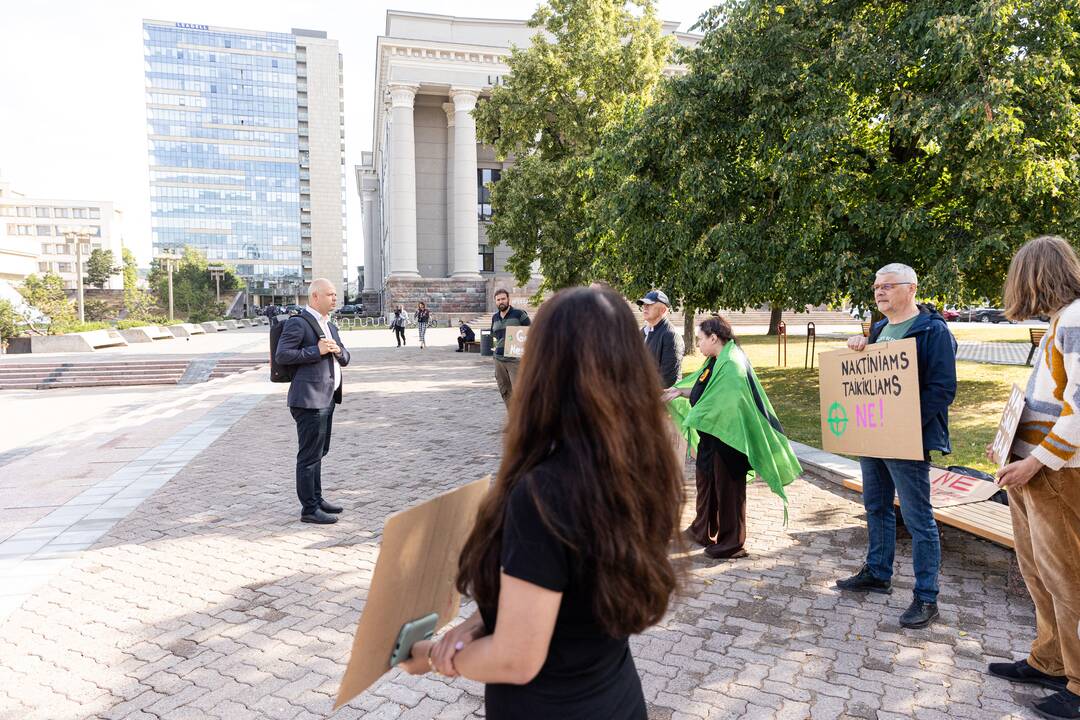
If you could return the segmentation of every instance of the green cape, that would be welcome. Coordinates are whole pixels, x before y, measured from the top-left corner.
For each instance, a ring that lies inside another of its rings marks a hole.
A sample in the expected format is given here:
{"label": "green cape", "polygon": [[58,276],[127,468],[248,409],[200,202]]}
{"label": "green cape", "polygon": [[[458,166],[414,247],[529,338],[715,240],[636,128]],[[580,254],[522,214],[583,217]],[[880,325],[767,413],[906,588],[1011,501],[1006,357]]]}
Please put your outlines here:
{"label": "green cape", "polygon": [[[697,403],[692,407],[685,397],[676,398],[668,404],[669,412],[695,450],[699,443],[699,432],[708,433],[746,455],[753,470],[784,502],[785,525],[787,521],[787,499],[784,488],[802,473],[802,469],[779,425],[772,407],[746,356],[734,341],[729,341],[720,352],[712,369],[713,375]],[[693,388],[707,364],[675,385],[679,388]]]}

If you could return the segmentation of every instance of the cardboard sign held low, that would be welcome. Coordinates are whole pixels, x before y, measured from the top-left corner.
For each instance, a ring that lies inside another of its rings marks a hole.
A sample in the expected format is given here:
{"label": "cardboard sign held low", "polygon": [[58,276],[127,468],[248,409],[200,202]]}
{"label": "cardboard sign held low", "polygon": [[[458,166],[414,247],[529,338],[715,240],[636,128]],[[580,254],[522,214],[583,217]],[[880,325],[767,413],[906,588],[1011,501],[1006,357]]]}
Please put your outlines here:
{"label": "cardboard sign held low", "polygon": [[491,477],[487,476],[414,507],[391,515],[385,522],[379,553],[368,594],[355,636],[349,662],[343,677],[335,705],[336,709],[364,691],[390,669],[389,660],[402,624],[432,613],[438,613],[437,630],[456,617],[459,611],[460,596],[455,587],[460,552],[474,523],[480,504],[490,485]]}
{"label": "cardboard sign held low", "polygon": [[868,345],[864,351],[840,350],[820,353],[820,417],[823,447],[827,451],[870,457],[921,460],[923,455],[918,372],[915,338]]}
{"label": "cardboard sign held low", "polygon": [[992,456],[999,469],[1004,467],[1008,462],[1011,449],[1025,404],[1025,398],[1024,393],[1018,386],[1014,384],[1008,401],[1000,421],[995,438],[991,447]]}
{"label": "cardboard sign held low", "polygon": [[524,355],[529,326],[513,326],[506,329],[504,356],[509,357],[521,358]]}
{"label": "cardboard sign held low", "polygon": [[930,495],[931,505],[936,508],[955,506],[988,500],[1002,489],[995,484],[981,479],[931,466],[930,473],[930,479],[931,491]]}

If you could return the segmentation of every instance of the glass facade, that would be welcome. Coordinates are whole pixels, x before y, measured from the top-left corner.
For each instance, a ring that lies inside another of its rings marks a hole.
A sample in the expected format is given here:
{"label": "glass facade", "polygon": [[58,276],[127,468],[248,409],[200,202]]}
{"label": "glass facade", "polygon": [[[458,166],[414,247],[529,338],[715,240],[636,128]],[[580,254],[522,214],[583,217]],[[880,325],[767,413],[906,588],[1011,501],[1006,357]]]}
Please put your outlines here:
{"label": "glass facade", "polygon": [[240,275],[249,279],[253,294],[285,293],[302,283],[300,197],[301,154],[298,133],[296,39],[292,34],[233,31],[183,23],[144,22],[144,49],[150,165],[151,230],[155,253],[188,245],[201,249],[210,261],[223,261],[235,266]]}

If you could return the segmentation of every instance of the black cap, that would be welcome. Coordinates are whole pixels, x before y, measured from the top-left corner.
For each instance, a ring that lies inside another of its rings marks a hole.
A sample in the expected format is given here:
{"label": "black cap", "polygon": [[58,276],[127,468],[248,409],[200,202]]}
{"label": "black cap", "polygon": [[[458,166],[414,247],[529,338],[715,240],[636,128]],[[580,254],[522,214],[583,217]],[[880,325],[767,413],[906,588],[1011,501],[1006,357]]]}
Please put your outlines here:
{"label": "black cap", "polygon": [[657,290],[652,290],[645,294],[645,296],[637,301],[638,305],[652,304],[659,302],[670,308],[670,302],[667,295],[663,291]]}

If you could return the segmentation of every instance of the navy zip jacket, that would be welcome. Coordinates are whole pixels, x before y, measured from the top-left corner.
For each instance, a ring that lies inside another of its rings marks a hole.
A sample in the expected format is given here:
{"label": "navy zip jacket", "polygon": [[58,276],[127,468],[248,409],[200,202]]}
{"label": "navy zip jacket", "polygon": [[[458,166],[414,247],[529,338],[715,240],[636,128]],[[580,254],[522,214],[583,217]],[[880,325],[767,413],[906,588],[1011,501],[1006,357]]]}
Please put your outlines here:
{"label": "navy zip jacket", "polygon": [[[955,362],[957,343],[949,330],[943,317],[930,305],[918,304],[919,314],[903,338],[912,338],[916,341],[924,454],[936,450],[946,454],[951,453],[948,423],[948,409],[955,397],[957,386]],[[888,321],[887,317],[871,326],[868,343],[875,342]]]}

